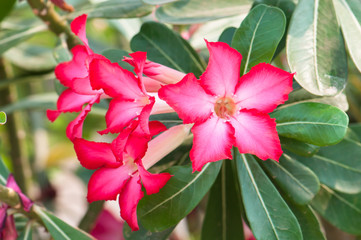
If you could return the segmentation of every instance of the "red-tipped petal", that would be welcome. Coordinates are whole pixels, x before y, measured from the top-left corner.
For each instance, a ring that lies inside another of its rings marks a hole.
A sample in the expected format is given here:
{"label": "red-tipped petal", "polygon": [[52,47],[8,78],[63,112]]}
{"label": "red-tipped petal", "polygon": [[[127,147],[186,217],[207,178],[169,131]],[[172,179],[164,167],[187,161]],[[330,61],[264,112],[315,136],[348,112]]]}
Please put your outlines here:
{"label": "red-tipped petal", "polygon": [[201,122],[207,119],[212,113],[214,107],[214,103],[216,99],[212,96],[207,94],[201,86],[198,81],[192,73],[185,76],[179,83],[165,86],[160,89],[158,94],[160,98],[167,102],[178,114],[181,119],[183,119],[184,123],[188,123]]}
{"label": "red-tipped petal", "polygon": [[240,66],[242,58],[241,54],[236,50],[230,47],[228,44],[220,42],[207,42],[206,40],[208,49],[210,54],[209,61],[208,65],[205,71],[200,78],[201,83],[204,88],[212,94],[222,97],[226,95],[230,96],[230,95],[234,94],[235,88],[239,80],[240,76]]}
{"label": "red-tipped petal", "polygon": [[161,188],[165,185],[172,176],[168,173],[153,174],[149,172],[140,164],[138,164],[138,169],[143,185],[145,188],[148,195],[158,193]]}
{"label": "red-tipped petal", "polygon": [[48,109],[46,113],[48,119],[52,122],[53,122],[58,118],[61,113],[61,111],[54,110],[50,110]]}
{"label": "red-tipped petal", "polygon": [[88,186],[88,195],[87,197],[89,202],[101,200],[116,200],[117,195],[121,192],[126,183],[131,177],[130,174],[134,171],[126,165],[121,166],[116,168],[108,168],[104,167],[94,172],[89,181]]}
{"label": "red-tipped petal", "polygon": [[88,15],[84,14],[76,18],[71,22],[71,29],[74,34],[79,37],[84,44],[88,47],[88,40],[86,36],[86,26],[87,16]]}
{"label": "red-tipped petal", "polygon": [[243,76],[235,92],[237,104],[240,108],[252,109],[253,108],[266,113],[272,112],[278,105],[284,103],[288,99],[288,95],[292,90],[292,83],[293,75],[285,71],[265,63],[260,63],[252,68],[248,73]]}
{"label": "red-tipped petal", "polygon": [[107,143],[99,142],[94,142],[79,138],[75,138],[73,142],[75,151],[80,162],[82,166],[88,169],[96,169],[104,166],[111,167],[119,167],[122,163],[118,162],[112,151],[111,144]]}
{"label": "red-tipped petal", "polygon": [[119,197],[119,201],[120,211],[121,216],[128,224],[133,231],[135,231],[139,230],[139,228],[137,218],[137,211],[136,211],[139,200],[144,196],[143,192],[141,190],[141,186],[139,174],[131,178],[124,188]]}
{"label": "red-tipped petal", "polygon": [[162,123],[158,121],[153,121],[149,122],[150,135],[153,136],[157,135],[162,132],[167,130],[167,127]]}
{"label": "red-tipped petal", "polygon": [[212,117],[201,124],[195,124],[192,129],[192,132],[194,136],[193,142],[193,146],[190,153],[190,157],[192,162],[193,171],[201,171],[202,167],[207,163],[216,161],[224,159],[232,159],[231,149],[234,141],[234,130],[230,124],[222,119],[216,117]]}
{"label": "red-tipped petal", "polygon": [[21,190],[17,184],[13,175],[11,174],[9,174],[6,185],[7,187],[12,189],[16,192],[17,192],[19,196],[22,203],[23,207],[25,211],[29,211],[33,204],[33,203],[28,197],[23,194]]}
{"label": "red-tipped petal", "polygon": [[276,129],[276,124],[275,120],[270,118],[268,114],[261,113],[255,110],[241,110],[238,114],[231,118],[231,123],[235,130],[235,146],[239,148],[240,153],[248,153],[253,154],[263,160],[269,159],[278,160],[282,154],[282,151],[279,138]]}

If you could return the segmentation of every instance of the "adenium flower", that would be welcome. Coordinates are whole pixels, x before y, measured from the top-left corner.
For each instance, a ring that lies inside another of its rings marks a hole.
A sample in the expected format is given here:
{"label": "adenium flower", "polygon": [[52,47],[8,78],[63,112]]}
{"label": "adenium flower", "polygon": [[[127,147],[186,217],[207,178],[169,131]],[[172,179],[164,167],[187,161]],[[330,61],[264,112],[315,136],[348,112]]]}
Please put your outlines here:
{"label": "adenium flower", "polygon": [[[13,215],[9,215],[8,216],[7,211],[10,207],[6,204],[5,203],[1,203],[0,210],[0,239],[15,240],[17,239],[17,232],[15,227],[15,223]],[[28,197],[24,195],[19,187],[16,182],[12,174],[9,174],[7,181],[6,187],[13,189],[18,195],[22,205],[23,209],[28,212],[31,208],[33,204],[33,203]]]}
{"label": "adenium flower", "polygon": [[269,159],[278,160],[282,153],[280,142],[276,129],[276,121],[270,118],[268,114],[288,99],[288,95],[291,91],[293,75],[269,64],[262,63],[255,66],[246,74],[240,77],[240,66],[242,57],[240,53],[225,43],[219,42],[206,42],[210,55],[208,67],[198,80],[192,73],[186,75],[179,83],[162,87],[159,91],[159,97],[167,102],[178,114],[184,123],[194,123],[192,130],[194,137],[190,156],[194,171],[200,171],[204,164],[224,159],[232,159],[231,150],[232,146],[236,146],[240,152],[253,154],[263,160]]}

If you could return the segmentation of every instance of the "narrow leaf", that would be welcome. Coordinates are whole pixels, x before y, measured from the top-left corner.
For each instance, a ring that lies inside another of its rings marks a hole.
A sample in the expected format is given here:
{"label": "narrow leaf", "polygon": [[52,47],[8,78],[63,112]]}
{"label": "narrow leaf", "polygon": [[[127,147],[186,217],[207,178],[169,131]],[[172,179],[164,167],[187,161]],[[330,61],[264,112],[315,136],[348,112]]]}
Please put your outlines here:
{"label": "narrow leaf", "polygon": [[277,130],[279,135],[319,146],[324,146],[334,144],[342,140],[346,133],[348,122],[348,117],[344,112],[337,108],[326,104],[307,102],[306,102],[285,106],[280,108],[271,114],[271,117],[275,118],[277,123]]}
{"label": "narrow leaf", "polygon": [[316,175],[307,167],[291,158],[289,155],[283,154],[278,163],[274,160],[260,161],[261,165],[265,168],[271,177],[274,181],[285,194],[293,201],[298,204],[303,205],[311,201],[318,191],[320,187],[319,181]]}
{"label": "narrow leaf", "polygon": [[144,227],[152,231],[161,231],[173,226],[179,222],[183,218],[194,209],[208,191],[214,182],[220,169],[222,162],[218,160],[218,162],[205,165],[201,172],[193,173],[192,175],[192,168],[190,165],[184,166],[178,166],[170,168],[167,172],[174,175],[160,191],[159,193],[145,196],[139,203],[138,208],[138,215]]}
{"label": "narrow leaf", "polygon": [[21,234],[18,238],[17,240],[31,240],[33,239],[32,234],[33,230],[32,232],[32,222],[30,221],[28,221],[26,225],[24,230],[23,230]]}
{"label": "narrow leaf", "polygon": [[1,125],[5,124],[7,120],[7,116],[6,116],[5,112],[1,111],[0,114],[0,125]]}
{"label": "narrow leaf", "polygon": [[235,33],[232,42],[232,47],[238,50],[243,56],[241,68],[241,75],[243,75],[247,72],[254,66],[261,62],[265,62],[269,63],[271,61],[277,47],[284,33],[286,24],[286,19],[283,12],[279,9],[261,4],[251,10]]}
{"label": "narrow leaf", "polygon": [[301,156],[308,157],[310,157],[316,153],[320,148],[321,147],[311,144],[307,143],[290,138],[280,136],[281,145],[282,149],[285,149],[290,151]]}
{"label": "narrow leaf", "polygon": [[244,235],[242,226],[241,207],[240,194],[236,177],[234,174],[231,161],[224,161],[223,165],[215,183],[214,184],[211,189],[207,206],[206,213],[202,229],[202,239],[206,240],[211,239],[244,240]]}
{"label": "narrow leaf", "polygon": [[302,87],[313,94],[325,96],[335,95],[343,90],[345,86],[347,78],[347,61],[345,48],[332,1],[326,0],[316,0],[314,1],[299,1],[291,20],[288,32],[287,45],[287,56],[289,65],[292,72],[296,72],[295,78]]}
{"label": "narrow leaf", "polygon": [[264,240],[281,239],[302,239],[302,235],[301,230],[296,218],[272,183],[257,163],[253,156],[249,155],[240,154],[236,151],[236,160],[239,180],[240,182],[243,201],[247,217],[254,235],[256,239]]}
{"label": "narrow leaf", "polygon": [[8,169],[4,163],[0,155],[0,184],[5,185],[6,185],[9,173],[9,170]]}

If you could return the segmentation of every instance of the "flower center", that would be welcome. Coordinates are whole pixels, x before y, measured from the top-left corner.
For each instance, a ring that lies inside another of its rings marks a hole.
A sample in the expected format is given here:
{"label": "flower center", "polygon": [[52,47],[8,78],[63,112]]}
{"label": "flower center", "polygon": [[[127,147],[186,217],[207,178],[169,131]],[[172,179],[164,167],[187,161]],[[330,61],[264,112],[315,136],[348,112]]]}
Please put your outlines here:
{"label": "flower center", "polygon": [[218,99],[217,100],[215,104],[214,109],[214,110],[217,116],[224,119],[228,119],[231,116],[236,112],[236,105],[232,98],[227,97],[223,97]]}

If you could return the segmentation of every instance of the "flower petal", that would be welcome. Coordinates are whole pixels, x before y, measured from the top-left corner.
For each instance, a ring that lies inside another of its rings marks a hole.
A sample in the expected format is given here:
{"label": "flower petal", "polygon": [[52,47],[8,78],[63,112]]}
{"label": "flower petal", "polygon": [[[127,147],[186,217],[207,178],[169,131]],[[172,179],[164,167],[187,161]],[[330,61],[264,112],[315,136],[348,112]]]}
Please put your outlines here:
{"label": "flower petal", "polygon": [[31,208],[33,204],[33,203],[27,196],[23,194],[21,190],[17,184],[13,175],[14,174],[9,174],[7,181],[6,187],[13,189],[14,191],[18,193],[20,200],[25,211],[29,212]]}
{"label": "flower petal", "polygon": [[205,90],[214,95],[221,96],[229,95],[229,96],[234,94],[235,88],[239,80],[240,76],[240,66],[242,58],[241,54],[236,50],[230,47],[228,44],[220,42],[206,42],[210,54],[209,61],[208,65],[204,73],[200,76],[200,81]]}
{"label": "flower petal", "polygon": [[116,97],[131,100],[133,100],[146,95],[142,91],[142,90],[138,83],[138,79],[129,71],[120,67],[117,63],[112,63],[107,59],[94,59],[89,66],[89,75],[91,83],[93,89],[103,89],[106,94],[114,98]]}
{"label": "flower petal", "polygon": [[89,202],[101,200],[116,200],[117,195],[121,192],[126,183],[131,177],[130,174],[134,171],[126,165],[121,166],[116,168],[111,168],[105,167],[101,168],[94,172],[89,181],[88,186],[88,193],[87,198]]}
{"label": "flower petal", "polygon": [[266,63],[260,63],[252,68],[248,73],[241,77],[241,80],[236,90],[235,95],[238,107],[249,109],[256,109],[262,112],[268,113],[273,111],[278,105],[284,103],[288,99],[288,95],[292,90],[292,80],[294,75]]}
{"label": "flower petal", "polygon": [[276,129],[276,124],[275,119],[271,119],[267,114],[258,112],[257,110],[248,110],[244,109],[239,112],[234,118],[231,118],[231,123],[235,130],[235,146],[239,148],[240,153],[249,153],[255,155],[262,160],[271,159],[278,161],[278,160],[282,154],[282,151],[279,138]]}
{"label": "flower petal", "polygon": [[75,151],[80,162],[82,166],[88,169],[96,169],[104,166],[111,167],[118,167],[122,164],[119,162],[117,160],[113,153],[110,143],[96,142],[88,141],[84,139],[80,138],[75,138],[73,142]]}
{"label": "flower petal", "polygon": [[138,164],[138,169],[143,185],[145,188],[148,195],[158,193],[161,188],[165,185],[172,176],[168,173],[165,173],[153,174],[149,172],[140,164]]}
{"label": "flower petal", "polygon": [[184,123],[188,123],[201,122],[207,119],[212,113],[214,107],[214,103],[216,99],[212,96],[207,94],[204,90],[199,83],[199,81],[195,78],[194,74],[190,73],[185,76],[179,83],[165,86],[160,89],[158,94],[160,98],[166,101],[178,114],[181,119],[183,119]]}
{"label": "flower petal", "polygon": [[138,175],[134,175],[129,181],[124,188],[119,197],[119,204],[121,211],[120,213],[122,218],[126,221],[132,230],[135,231],[139,230],[139,228],[137,218],[137,211],[136,211],[139,200],[144,196],[143,192],[141,190],[140,176]]}
{"label": "flower petal", "polygon": [[200,171],[205,163],[212,162],[224,159],[231,159],[232,157],[231,150],[234,139],[234,130],[228,122],[226,122],[219,118],[213,116],[204,122],[200,124],[195,124],[192,129],[192,132],[194,136],[193,142],[193,146],[190,152],[190,156],[192,163],[193,171]]}
{"label": "flower petal", "polygon": [[74,19],[71,23],[71,29],[73,33],[81,39],[81,40],[86,46],[89,50],[88,44],[88,40],[86,36],[86,27],[87,15],[85,14],[83,14]]}

